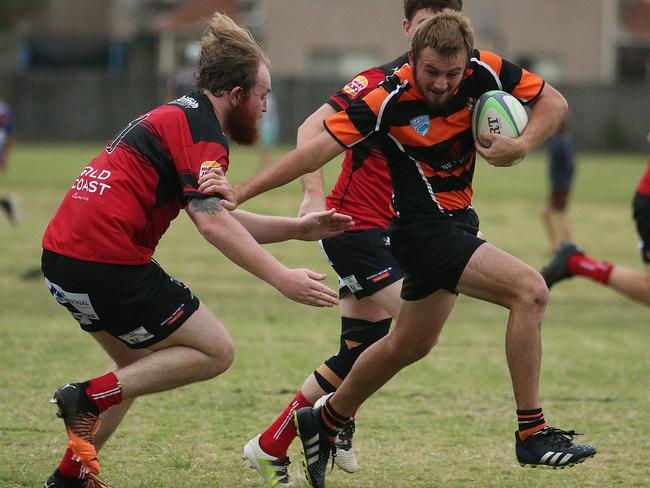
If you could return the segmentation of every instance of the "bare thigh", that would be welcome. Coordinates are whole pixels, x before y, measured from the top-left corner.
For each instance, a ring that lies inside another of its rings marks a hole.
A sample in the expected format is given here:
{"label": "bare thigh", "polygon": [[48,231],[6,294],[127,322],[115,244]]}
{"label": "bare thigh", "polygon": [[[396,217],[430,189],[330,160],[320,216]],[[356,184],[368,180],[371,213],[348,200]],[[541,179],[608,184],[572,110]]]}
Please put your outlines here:
{"label": "bare thigh", "polygon": [[510,308],[517,299],[524,295],[536,290],[543,295],[545,286],[539,273],[519,259],[497,248],[489,243],[485,243],[477,249],[470,259],[459,280],[458,291],[466,295]]}
{"label": "bare thigh", "polygon": [[340,300],[341,316],[374,322],[397,316],[401,302],[400,293],[403,280],[400,280],[386,287],[370,296],[359,299],[350,294],[347,295]]}
{"label": "bare thigh", "polygon": [[118,339],[103,331],[97,332],[91,334],[113,360],[119,368],[132,363],[150,354],[155,351],[174,346],[184,346],[199,350],[211,356],[217,356],[221,354],[224,348],[232,348],[232,339],[222,324],[202,302],[197,309],[178,330],[162,341],[144,349],[131,349]]}

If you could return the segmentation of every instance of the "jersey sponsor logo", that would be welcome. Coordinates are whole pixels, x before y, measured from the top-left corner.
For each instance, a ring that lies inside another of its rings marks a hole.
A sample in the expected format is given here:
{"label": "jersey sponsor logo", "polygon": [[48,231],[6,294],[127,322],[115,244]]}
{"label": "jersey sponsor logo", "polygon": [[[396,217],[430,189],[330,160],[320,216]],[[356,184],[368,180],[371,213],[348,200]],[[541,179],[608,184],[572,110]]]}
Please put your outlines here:
{"label": "jersey sponsor logo", "polygon": [[162,326],[166,326],[164,325],[171,326],[177,320],[185,314],[185,312],[184,308],[185,304],[183,304],[177,308],[173,313],[160,324]]}
{"label": "jersey sponsor logo", "polygon": [[221,164],[216,161],[213,160],[209,161],[205,161],[201,164],[199,173],[199,177],[201,177],[210,172],[212,169],[217,168],[221,168]]}
{"label": "jersey sponsor logo", "polygon": [[124,341],[130,344],[136,344],[141,343],[150,339],[154,337],[154,335],[150,333],[142,326],[118,337]]}
{"label": "jersey sponsor logo", "polygon": [[199,107],[199,103],[193,98],[186,95],[179,98],[168,103],[171,104],[178,105],[184,108],[195,109]]}
{"label": "jersey sponsor logo", "polygon": [[430,124],[430,118],[426,115],[422,115],[411,119],[410,123],[413,128],[419,135],[424,137],[428,132]]}
{"label": "jersey sponsor logo", "polygon": [[112,188],[107,182],[111,176],[111,171],[104,169],[99,170],[90,166],[86,166],[79,176],[74,182],[71,189],[78,190],[72,196],[73,199],[88,201],[88,198],[78,192],[97,193],[102,196],[106,190]]}
{"label": "jersey sponsor logo", "polygon": [[375,273],[367,277],[366,279],[375,283],[387,278],[391,276],[392,267],[389,267],[377,273]]}
{"label": "jersey sponsor logo", "polygon": [[461,156],[457,159],[439,164],[439,168],[445,171],[450,172],[454,171],[454,170],[463,166],[470,162],[473,152],[466,152]]}
{"label": "jersey sponsor logo", "polygon": [[422,169],[425,177],[432,177],[436,175],[436,172],[441,170],[448,172],[452,172],[457,169],[468,164],[471,160],[473,152],[467,152],[461,155],[458,159],[456,159],[439,163],[436,164],[437,170],[435,170],[428,164],[418,160],[418,163]]}
{"label": "jersey sponsor logo", "polygon": [[360,75],[355,78],[346,85],[342,90],[351,97],[354,98],[356,97],[369,85],[368,80],[365,76]]}

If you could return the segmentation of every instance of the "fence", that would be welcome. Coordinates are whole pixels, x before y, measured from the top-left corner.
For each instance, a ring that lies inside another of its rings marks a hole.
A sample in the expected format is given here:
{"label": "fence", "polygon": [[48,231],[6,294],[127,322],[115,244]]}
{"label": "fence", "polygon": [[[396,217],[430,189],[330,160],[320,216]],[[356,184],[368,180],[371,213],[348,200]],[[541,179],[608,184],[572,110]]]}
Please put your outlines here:
{"label": "fence", "polygon": [[[107,140],[130,120],[165,101],[165,80],[157,77],[127,77],[102,73],[70,73],[16,75],[0,77],[0,93],[5,93],[14,113],[17,139],[24,141],[44,142],[101,141]],[[569,102],[572,128],[578,148],[582,150],[614,150],[647,151],[645,136],[650,128],[650,84],[631,84],[610,86],[558,86]],[[341,87],[346,80],[323,80],[288,78],[275,78],[273,84],[280,113],[282,141],[291,144],[295,142],[296,129],[305,118],[325,101],[333,91]]]}

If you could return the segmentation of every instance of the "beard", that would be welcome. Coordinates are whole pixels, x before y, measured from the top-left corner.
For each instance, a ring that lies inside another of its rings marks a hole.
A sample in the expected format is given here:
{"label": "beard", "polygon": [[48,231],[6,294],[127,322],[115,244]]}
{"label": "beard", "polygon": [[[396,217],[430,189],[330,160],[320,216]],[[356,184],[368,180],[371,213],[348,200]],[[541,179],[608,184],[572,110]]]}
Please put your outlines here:
{"label": "beard", "polygon": [[240,145],[251,146],[258,142],[260,135],[259,121],[258,114],[254,111],[247,109],[244,104],[233,106],[224,116],[224,130],[231,140]]}

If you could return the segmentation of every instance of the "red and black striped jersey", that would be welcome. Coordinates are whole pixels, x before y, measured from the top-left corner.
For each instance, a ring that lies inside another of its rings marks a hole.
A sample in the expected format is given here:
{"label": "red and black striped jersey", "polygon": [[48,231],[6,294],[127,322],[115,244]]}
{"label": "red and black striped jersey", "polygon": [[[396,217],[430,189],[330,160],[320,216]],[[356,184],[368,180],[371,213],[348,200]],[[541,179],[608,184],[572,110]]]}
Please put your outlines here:
{"label": "red and black striped jersey", "polygon": [[[327,208],[336,208],[339,212],[352,216],[355,222],[355,230],[374,228],[386,228],[393,215],[391,204],[392,188],[386,160],[376,136],[371,136],[345,152],[341,172],[331,192],[326,198]],[[376,88],[387,76],[392,74],[409,60],[406,53],[398,58],[381,66],[361,72],[340,90],[330,97],[327,103],[338,111],[344,110],[354,101],[362,98]]]}
{"label": "red and black striped jersey", "polygon": [[505,90],[525,104],[533,102],[543,90],[544,80],[488,51],[474,51],[457,91],[442,107],[433,109],[428,107],[414,81],[412,67],[407,64],[388,77],[379,87],[325,121],[326,128],[334,138],[347,148],[352,148],[371,136],[378,136],[387,159],[393,185],[393,206],[403,220],[418,221],[443,213],[448,213],[470,207],[472,198],[472,184],[476,155],[471,129],[471,110],[478,97],[488,90]]}
{"label": "red and black striped jersey", "polygon": [[149,262],[160,239],[174,219],[191,198],[207,198],[199,192],[197,181],[201,173],[218,165],[226,172],[229,162],[229,149],[210,100],[200,92],[194,92],[140,116],[130,123],[110,142],[102,153],[85,167],[64,198],[57,212],[49,224],[43,239],[44,248],[69,257],[96,262],[124,264],[144,264]]}
{"label": "red and black striped jersey", "polygon": [[649,160],[645,171],[639,184],[637,188],[637,192],[650,197],[650,160]]}

